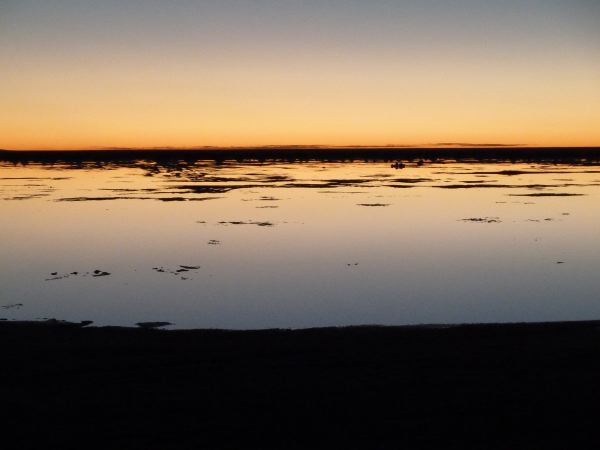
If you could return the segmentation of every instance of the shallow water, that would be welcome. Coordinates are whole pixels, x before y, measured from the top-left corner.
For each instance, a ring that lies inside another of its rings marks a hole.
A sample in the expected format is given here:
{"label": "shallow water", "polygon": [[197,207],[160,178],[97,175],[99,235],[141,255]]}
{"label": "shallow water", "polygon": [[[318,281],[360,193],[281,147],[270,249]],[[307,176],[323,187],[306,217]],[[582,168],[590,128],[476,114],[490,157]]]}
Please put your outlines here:
{"label": "shallow water", "polygon": [[394,169],[387,163],[215,163],[210,161],[163,166],[148,161],[125,165],[0,165],[0,222],[2,253],[0,260],[0,319],[58,318],[68,320],[93,320],[96,324],[129,325],[143,321],[169,321],[176,327],[257,328],[368,324],[404,324],[599,319],[600,308],[600,166],[524,164],[438,163]]}

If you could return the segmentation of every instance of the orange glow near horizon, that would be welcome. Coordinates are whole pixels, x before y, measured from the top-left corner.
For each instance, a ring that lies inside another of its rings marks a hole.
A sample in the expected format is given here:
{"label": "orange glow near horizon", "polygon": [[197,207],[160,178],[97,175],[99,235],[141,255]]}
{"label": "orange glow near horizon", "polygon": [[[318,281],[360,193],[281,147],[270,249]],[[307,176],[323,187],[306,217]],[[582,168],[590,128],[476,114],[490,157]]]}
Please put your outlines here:
{"label": "orange glow near horizon", "polygon": [[195,70],[144,77],[132,72],[72,73],[66,78],[57,71],[56,75],[42,80],[23,80],[5,95],[0,120],[0,147],[10,149],[75,149],[101,147],[135,147],[252,146],[286,144],[309,145],[426,145],[430,143],[449,142],[520,144],[538,146],[575,146],[600,145],[600,94],[590,79],[587,83],[566,79],[562,90],[548,80],[520,80],[507,74],[497,86],[477,82],[478,77],[450,80],[439,80],[421,73],[403,73],[399,67],[395,73],[381,74],[378,81],[350,75],[303,73],[303,80],[293,80],[294,74],[281,69],[246,75],[242,80],[236,79],[236,70],[226,71],[211,79],[195,75]]}

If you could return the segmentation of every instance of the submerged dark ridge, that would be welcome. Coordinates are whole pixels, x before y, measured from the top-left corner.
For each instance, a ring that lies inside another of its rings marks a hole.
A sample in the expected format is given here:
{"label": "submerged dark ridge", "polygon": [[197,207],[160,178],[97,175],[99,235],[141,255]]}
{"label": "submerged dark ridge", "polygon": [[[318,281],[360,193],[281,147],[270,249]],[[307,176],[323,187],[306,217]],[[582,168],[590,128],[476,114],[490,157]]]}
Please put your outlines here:
{"label": "submerged dark ridge", "polygon": [[491,181],[483,183],[469,182],[462,182],[467,184],[432,185],[426,187],[433,187],[447,189],[460,189],[483,188],[492,188],[515,189],[521,188],[524,189],[543,189],[550,188],[573,187],[583,187],[596,186],[597,184],[592,183],[580,184],[576,183],[560,184],[528,184],[524,185],[520,184],[514,184],[510,185],[506,184],[495,184]]}
{"label": "submerged dark ridge", "polygon": [[317,182],[322,181],[328,184],[333,185],[345,185],[362,184],[371,182],[374,180],[364,179],[366,178],[345,179],[341,178],[343,179],[334,179],[316,180],[312,180]]}
{"label": "submerged dark ridge", "polygon": [[[363,179],[358,181],[356,180],[315,180],[312,182],[297,182],[274,186],[281,188],[324,188],[347,187],[363,187],[364,184],[373,182],[373,180],[367,180]],[[369,187],[373,187],[371,184],[368,188]]]}
{"label": "submerged dark ridge", "polygon": [[385,182],[390,181],[390,182],[403,183],[412,183],[431,182],[436,181],[436,180],[429,178],[393,178],[389,180],[384,180]]}
{"label": "submerged dark ridge", "polygon": [[201,201],[212,200],[222,198],[220,197],[183,197],[179,196],[173,197],[151,197],[129,196],[103,196],[101,197],[69,197],[57,199],[54,201],[61,202],[69,202],[92,201],[101,201],[124,200],[153,200],[166,202],[175,201]]}
{"label": "submerged dark ridge", "polygon": [[364,194],[368,192],[369,191],[338,191],[336,190],[328,191],[324,190],[326,191],[319,191],[319,193],[324,194]]}
{"label": "submerged dark ridge", "polygon": [[600,171],[596,170],[544,170],[528,171],[506,170],[500,171],[478,171],[456,172],[445,171],[435,172],[436,174],[453,175],[503,175],[507,176],[524,175],[536,175],[559,174],[563,175],[568,174],[596,173],[600,173]]}
{"label": "submerged dark ridge", "polygon": [[147,328],[88,327],[64,325],[41,326],[0,322],[0,347],[3,357],[0,391],[6,410],[3,439],[20,443],[18,448],[163,449],[338,449],[474,449],[501,450],[596,448],[600,438],[596,417],[600,396],[597,380],[600,376],[600,321],[491,325],[388,327],[364,327],[247,331],[204,330],[160,331],[151,328],[163,322],[150,322]]}
{"label": "submerged dark ridge", "polygon": [[218,224],[225,225],[256,225],[262,227],[270,227],[274,226],[274,223],[269,221],[255,221],[249,220],[247,221],[219,221]]}
{"label": "submerged dark ridge", "polygon": [[492,184],[488,183],[483,183],[477,184],[473,183],[469,184],[458,184],[436,185],[426,186],[428,187],[432,187],[446,189],[465,189],[486,188],[513,188],[517,187],[522,188],[527,188],[527,186],[520,185],[514,186],[516,185],[496,184]]}
{"label": "submerged dark ridge", "polygon": [[[51,180],[55,181],[66,180],[73,178],[71,177],[0,177],[0,180]],[[0,150],[0,161],[2,153]]]}
{"label": "submerged dark ridge", "polygon": [[264,147],[258,148],[162,149],[83,150],[77,151],[42,151],[38,150],[18,151],[0,150],[0,160],[10,162],[44,162],[48,163],[69,162],[75,163],[94,162],[104,163],[115,162],[127,162],[131,163],[143,160],[159,161],[170,165],[202,160],[215,160],[219,161],[232,160],[274,160],[278,161],[311,160],[339,161],[350,160],[381,160],[386,161],[423,159],[427,160],[448,159],[483,161],[530,161],[569,162],[583,164],[600,161],[600,147],[504,147],[500,148],[478,147],[449,148],[373,147],[336,147],[332,148],[316,147]]}
{"label": "submerged dark ridge", "polygon": [[229,177],[222,177],[203,174],[198,175],[192,174],[185,174],[180,177],[183,181],[189,182],[212,183],[233,183],[237,182],[242,183],[246,183],[250,182],[255,183],[265,183],[284,182],[284,181],[291,182],[295,180],[291,177],[278,175],[256,174],[252,176],[241,176],[237,177],[233,176]]}
{"label": "submerged dark ridge", "polygon": [[225,193],[237,189],[259,188],[264,187],[269,185],[257,184],[235,185],[209,185],[200,184],[196,185],[178,185],[167,188],[170,189],[179,190],[183,193]]}
{"label": "submerged dark ridge", "polygon": [[513,194],[508,194],[509,196],[528,197],[557,197],[578,196],[583,196],[587,194],[573,193],[555,193],[547,192],[545,193],[535,193]]}
{"label": "submerged dark ridge", "polygon": [[383,207],[390,206],[390,203],[360,203],[356,205],[358,206],[373,207]]}
{"label": "submerged dark ridge", "polygon": [[50,195],[51,194],[47,194],[43,193],[45,194],[33,194],[21,195],[10,197],[1,198],[1,200],[12,201],[16,201],[27,200],[37,198],[45,197]]}
{"label": "submerged dark ridge", "polygon": [[204,201],[218,199],[223,197],[168,197],[156,197],[155,200],[164,201],[162,202],[179,201]]}

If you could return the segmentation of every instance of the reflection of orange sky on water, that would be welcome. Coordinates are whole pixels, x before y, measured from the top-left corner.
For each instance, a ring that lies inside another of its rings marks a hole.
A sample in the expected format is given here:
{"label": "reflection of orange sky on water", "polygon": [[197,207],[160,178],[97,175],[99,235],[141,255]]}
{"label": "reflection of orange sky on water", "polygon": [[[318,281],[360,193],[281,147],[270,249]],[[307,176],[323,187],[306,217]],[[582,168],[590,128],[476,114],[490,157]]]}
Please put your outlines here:
{"label": "reflection of orange sky on water", "polygon": [[[571,192],[597,195],[600,172],[595,166],[587,167],[518,163],[471,163],[455,162],[429,163],[419,167],[414,161],[401,170],[392,169],[387,162],[359,163],[336,163],[319,161],[307,163],[234,163],[216,164],[212,161],[201,161],[195,164],[172,166],[153,165],[156,171],[153,176],[142,176],[150,172],[142,168],[147,163],[140,163],[140,167],[123,167],[108,165],[104,168],[91,166],[84,168],[60,164],[41,166],[35,163],[24,166],[0,165],[0,187],[3,199],[42,192],[48,194],[31,200],[46,202],[67,198],[90,197],[133,197],[134,200],[116,201],[124,205],[137,203],[136,196],[150,199],[175,197],[196,198],[216,198],[212,201],[175,203],[191,208],[229,214],[244,205],[254,214],[280,215],[278,210],[255,210],[256,203],[250,202],[264,197],[282,200],[294,200],[294,209],[309,214],[318,210],[327,215],[329,206],[319,200],[342,198],[372,202],[387,202],[378,199],[381,194],[390,201],[397,197],[404,202],[413,197],[417,209],[422,195],[436,197],[451,196],[455,202],[466,208],[475,196],[493,208],[498,208],[496,201],[507,200],[516,204],[534,201],[543,203],[546,199],[511,198],[506,195],[543,192]],[[223,192],[192,192],[187,188],[194,187],[230,187],[234,189]],[[102,205],[114,204],[110,202],[76,202],[75,205],[89,204],[103,215]],[[441,201],[437,207],[429,212],[431,219],[448,205]],[[150,208],[169,204],[164,202],[143,201]],[[18,207],[21,202],[5,202],[3,208]],[[506,170],[524,173],[511,176],[498,173]],[[257,205],[280,205],[276,203],[265,202]],[[65,207],[71,202],[58,202]],[[335,213],[329,209],[329,213],[333,218]],[[558,198],[554,202],[567,200]]]}
{"label": "reflection of orange sky on water", "polygon": [[[207,165],[189,173],[181,166],[171,166],[172,172],[145,177],[145,171],[129,167],[72,169],[61,166],[0,166],[0,227],[4,236],[0,275],[3,294],[27,307],[3,313],[15,318],[58,317],[70,320],[94,320],[99,324],[127,324],[164,317],[181,327],[296,327],[374,323],[429,323],[585,319],[598,316],[598,304],[588,293],[598,291],[596,242],[600,217],[597,167],[530,164],[494,164],[437,163],[394,170],[386,163],[335,164],[316,162],[303,164]],[[182,193],[168,187],[222,184],[210,178],[239,180],[225,183],[253,186],[220,193]],[[182,264],[202,266],[190,281],[154,271],[153,267],[175,268]],[[322,188],[272,187],[278,185],[314,183],[327,180],[369,180],[363,183]],[[51,273],[89,272],[95,269],[107,270],[112,276],[100,279],[82,276],[46,282]],[[498,183],[498,188],[440,189],[467,181]],[[569,197],[524,197],[512,195],[541,192],[581,193],[586,195]],[[55,201],[66,198],[118,196],[135,199],[99,201]],[[508,170],[561,172],[513,175],[471,173]],[[205,201],[157,201],[158,196],[195,198],[220,197]],[[484,223],[462,219],[496,216],[500,222]],[[269,221],[273,226],[256,226],[257,221]],[[361,204],[387,204],[383,207],[368,207]],[[412,184],[401,179],[424,179]],[[207,244],[216,239],[221,245]]]}
{"label": "reflection of orange sky on water", "polygon": [[[501,216],[505,224],[524,226],[530,218],[542,219],[549,215],[563,221],[556,213],[565,211],[590,219],[583,222],[569,220],[561,225],[561,230],[575,236],[582,231],[570,227],[583,225],[593,230],[600,217],[600,210],[590,207],[598,193],[599,174],[594,167],[589,174],[574,166],[557,166],[544,173],[504,176],[493,173],[503,170],[545,171],[527,164],[473,164],[455,163],[429,164],[423,167],[410,166],[402,170],[392,170],[386,162],[342,164],[317,162],[301,164],[232,164],[191,167],[189,174],[202,174],[235,181],[190,181],[185,175],[174,177],[166,174],[144,177],[145,170],[126,168],[69,170],[59,164],[55,166],[0,167],[0,203],[5,216],[10,218],[14,235],[6,234],[16,242],[27,241],[26,236],[38,233],[41,226],[55,241],[40,239],[36,251],[56,241],[67,243],[75,237],[82,238],[103,234],[111,243],[118,235],[123,247],[135,242],[152,242],[156,250],[168,252],[174,241],[164,236],[176,236],[184,230],[193,234],[199,229],[198,221],[206,221],[206,226],[219,227],[218,221],[269,221],[276,224],[277,233],[289,234],[289,242],[297,241],[300,232],[304,237],[295,252],[304,252],[305,239],[322,246],[349,245],[360,231],[376,229],[394,239],[410,240],[417,229],[420,235],[436,236],[436,245],[440,247],[457,246],[456,235],[463,235],[459,245],[468,245],[473,232],[486,231],[490,228],[468,228],[459,219],[467,217]],[[586,194],[582,197],[554,198],[511,197],[511,194],[537,193],[527,185],[549,185],[542,192],[573,192]],[[249,186],[222,193],[181,193],[175,188],[186,185],[207,186]],[[470,182],[520,186],[524,188],[490,188],[440,189],[436,187]],[[321,184],[331,180],[366,180],[347,186],[308,188],[275,187],[293,184]],[[220,229],[243,240],[249,231],[248,226],[222,225]],[[88,201],[56,201],[61,199],[81,197],[134,197],[130,200]],[[198,202],[162,202],[154,199],[171,197],[215,198]],[[264,181],[271,176],[287,176],[291,179],[274,183]],[[5,200],[15,197],[39,194],[45,195],[25,200]],[[361,203],[382,203],[388,207],[360,207]],[[102,245],[98,252],[113,252],[110,246]],[[492,172],[488,176],[468,172]],[[400,180],[423,179],[415,183]],[[154,241],[158,229],[162,238]],[[565,183],[580,185],[561,187]],[[256,206],[278,206],[273,209]],[[130,234],[122,234],[125,226]],[[134,224],[130,229],[123,224]]]}

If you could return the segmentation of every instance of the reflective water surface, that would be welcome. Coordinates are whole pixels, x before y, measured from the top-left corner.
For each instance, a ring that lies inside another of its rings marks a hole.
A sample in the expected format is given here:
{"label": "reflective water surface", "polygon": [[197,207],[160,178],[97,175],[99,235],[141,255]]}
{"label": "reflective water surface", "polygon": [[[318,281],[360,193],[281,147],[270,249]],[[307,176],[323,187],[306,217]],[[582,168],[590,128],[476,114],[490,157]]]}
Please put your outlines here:
{"label": "reflective water surface", "polygon": [[383,162],[359,163],[215,163],[210,161],[163,166],[148,161],[125,165],[0,165],[0,319],[56,318],[76,321],[89,319],[100,325],[130,325],[142,321],[169,321],[176,327],[258,328],[366,324],[404,324],[599,319],[600,310],[600,167],[589,165],[497,164],[452,162],[419,164],[410,162],[400,171]]}

